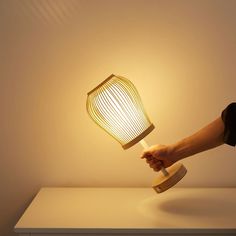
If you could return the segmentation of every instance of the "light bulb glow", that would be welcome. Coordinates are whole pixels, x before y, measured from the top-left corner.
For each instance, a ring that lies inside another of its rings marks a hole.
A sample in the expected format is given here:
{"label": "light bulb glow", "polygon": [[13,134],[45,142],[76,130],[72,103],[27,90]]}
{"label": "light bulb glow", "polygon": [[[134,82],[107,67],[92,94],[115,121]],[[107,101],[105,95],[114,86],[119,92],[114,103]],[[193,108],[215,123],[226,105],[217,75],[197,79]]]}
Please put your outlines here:
{"label": "light bulb glow", "polygon": [[150,121],[145,111],[140,97],[134,85],[127,79],[121,76],[111,75],[104,81],[94,89],[88,93],[87,102],[87,110],[91,118],[102,128],[113,137],[121,144],[124,149],[129,148],[146,136],[150,132],[154,129],[154,125]]}

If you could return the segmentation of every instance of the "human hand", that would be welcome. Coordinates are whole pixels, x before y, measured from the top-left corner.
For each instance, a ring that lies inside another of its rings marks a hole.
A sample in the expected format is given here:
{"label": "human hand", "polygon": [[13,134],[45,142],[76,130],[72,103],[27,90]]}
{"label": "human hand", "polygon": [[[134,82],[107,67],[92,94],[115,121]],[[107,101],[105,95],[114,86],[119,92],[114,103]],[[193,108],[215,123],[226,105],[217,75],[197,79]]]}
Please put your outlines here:
{"label": "human hand", "polygon": [[166,168],[170,166],[176,162],[178,160],[176,160],[171,146],[163,145],[154,145],[144,150],[141,156],[141,158],[145,158],[150,167],[155,171],[160,171],[162,167]]}

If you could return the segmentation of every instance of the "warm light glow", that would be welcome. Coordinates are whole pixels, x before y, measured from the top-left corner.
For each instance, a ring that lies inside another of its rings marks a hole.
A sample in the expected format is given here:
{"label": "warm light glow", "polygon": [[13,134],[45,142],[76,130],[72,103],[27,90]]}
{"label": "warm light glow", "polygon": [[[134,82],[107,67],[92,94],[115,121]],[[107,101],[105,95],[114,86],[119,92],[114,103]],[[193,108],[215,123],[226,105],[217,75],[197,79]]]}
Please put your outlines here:
{"label": "warm light glow", "polygon": [[111,75],[104,81],[94,89],[88,93],[87,104],[87,110],[92,119],[101,127],[107,132],[115,138],[121,144],[124,149],[129,148],[146,136],[154,127],[150,121],[145,111],[138,92],[132,83],[127,79],[123,77],[119,76]]}

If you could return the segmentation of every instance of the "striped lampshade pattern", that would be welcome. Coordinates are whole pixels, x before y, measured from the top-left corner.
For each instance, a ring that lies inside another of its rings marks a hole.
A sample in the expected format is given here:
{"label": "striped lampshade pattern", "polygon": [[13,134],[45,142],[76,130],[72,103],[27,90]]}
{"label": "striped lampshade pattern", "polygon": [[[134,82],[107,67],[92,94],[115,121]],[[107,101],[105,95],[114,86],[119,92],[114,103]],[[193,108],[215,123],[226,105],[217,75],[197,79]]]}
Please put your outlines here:
{"label": "striped lampshade pattern", "polygon": [[149,133],[154,129],[154,125],[150,121],[145,111],[140,97],[137,90],[131,81],[123,77],[112,74],[100,84],[95,88],[88,93],[87,104],[86,104],[88,113],[93,120],[102,128],[119,142],[122,146],[125,149],[129,148],[141,140]]}

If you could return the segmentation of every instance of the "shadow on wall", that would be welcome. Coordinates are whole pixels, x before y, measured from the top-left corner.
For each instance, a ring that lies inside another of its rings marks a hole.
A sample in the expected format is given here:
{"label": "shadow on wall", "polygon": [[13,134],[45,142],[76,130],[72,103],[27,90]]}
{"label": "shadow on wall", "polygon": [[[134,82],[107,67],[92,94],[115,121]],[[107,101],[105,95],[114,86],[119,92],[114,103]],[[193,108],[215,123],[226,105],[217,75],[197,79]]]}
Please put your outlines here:
{"label": "shadow on wall", "polygon": [[41,24],[50,26],[54,26],[59,25],[59,26],[64,25],[72,21],[74,17],[78,11],[80,1],[74,0],[67,0],[69,1],[61,0],[53,1],[37,0],[33,0],[29,1],[27,0],[24,0],[20,1],[11,1],[8,3],[8,7],[10,7],[15,14],[24,18],[28,20],[28,22],[33,23],[37,21]]}

